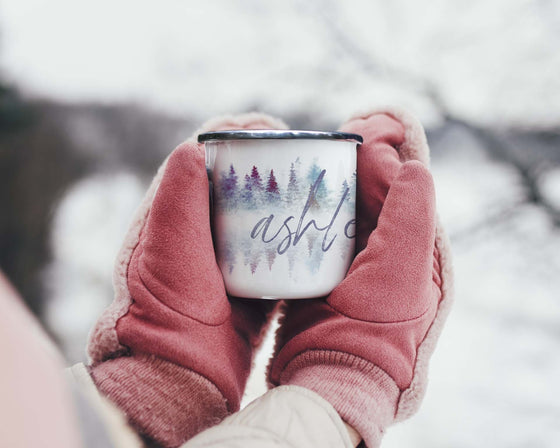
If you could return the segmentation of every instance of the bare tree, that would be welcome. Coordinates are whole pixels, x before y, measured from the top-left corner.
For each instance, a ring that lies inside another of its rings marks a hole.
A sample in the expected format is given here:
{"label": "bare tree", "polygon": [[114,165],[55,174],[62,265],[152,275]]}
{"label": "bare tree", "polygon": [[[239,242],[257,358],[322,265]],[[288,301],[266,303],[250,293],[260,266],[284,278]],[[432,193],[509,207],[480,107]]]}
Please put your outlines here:
{"label": "bare tree", "polygon": [[[453,126],[463,129],[476,138],[489,156],[514,168],[523,186],[524,196],[521,202],[497,211],[483,222],[475,224],[477,228],[489,225],[508,216],[523,203],[535,204],[546,212],[555,226],[560,228],[560,210],[543,193],[540,180],[546,172],[560,164],[560,122],[556,127],[544,130],[527,128],[522,130],[499,128],[470,121],[457,114],[449,107],[436,84],[430,80],[402,70],[386,61],[380,62],[379,58],[361,45],[337,17],[336,3],[331,1],[313,3],[315,13],[325,30],[325,34],[330,39],[329,44],[333,51],[351,58],[357,67],[370,76],[376,78],[390,79],[405,89],[428,98],[438,111],[443,120],[442,128]],[[534,145],[538,141],[542,145]]]}

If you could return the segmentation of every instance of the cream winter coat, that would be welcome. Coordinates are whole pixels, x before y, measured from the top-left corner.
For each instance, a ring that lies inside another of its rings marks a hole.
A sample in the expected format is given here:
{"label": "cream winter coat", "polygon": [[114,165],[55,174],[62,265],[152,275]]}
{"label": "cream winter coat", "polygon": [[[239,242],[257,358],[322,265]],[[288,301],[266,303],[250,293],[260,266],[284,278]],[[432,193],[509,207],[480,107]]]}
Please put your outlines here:
{"label": "cream winter coat", "polygon": [[[251,403],[247,407],[223,420],[220,424],[204,431],[185,443],[181,448],[296,448],[354,448],[359,442],[359,436],[347,427],[330,403],[312,391],[298,386],[283,386],[273,389]],[[78,364],[67,370],[71,381],[75,384],[98,415],[114,448],[134,448],[143,447],[142,442],[134,431],[127,423],[125,416],[105,398],[99,394],[84,365]]]}

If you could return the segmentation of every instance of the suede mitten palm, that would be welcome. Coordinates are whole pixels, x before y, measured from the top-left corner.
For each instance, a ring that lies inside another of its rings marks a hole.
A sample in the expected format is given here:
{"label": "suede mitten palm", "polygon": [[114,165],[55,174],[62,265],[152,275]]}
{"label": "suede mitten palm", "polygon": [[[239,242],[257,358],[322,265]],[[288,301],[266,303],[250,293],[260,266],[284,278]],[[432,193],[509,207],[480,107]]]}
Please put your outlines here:
{"label": "suede mitten palm", "polygon": [[[254,348],[259,345],[275,303],[236,299],[228,301],[221,274],[215,259],[210,228],[208,183],[203,148],[192,140],[175,149],[158,173],[127,236],[117,262],[115,277],[116,298],[97,323],[90,336],[88,352],[92,361],[90,372],[97,387],[124,411],[133,425],[146,437],[168,447],[176,446],[238,409],[250,369]],[[203,130],[285,127],[282,123],[258,114],[210,122]]]}
{"label": "suede mitten palm", "polygon": [[417,408],[424,392],[427,364],[444,319],[449,301],[450,274],[446,241],[437,224],[432,178],[426,167],[428,152],[421,128],[416,122],[402,113],[372,114],[355,118],[342,127],[343,131],[361,134],[365,143],[358,148],[357,238],[358,253],[345,279],[327,298],[292,301],[287,304],[285,316],[277,336],[276,353],[269,368],[269,380],[272,385],[286,384],[299,385],[315,391],[329,401],[345,421],[355,428],[370,447],[377,446],[386,427],[393,421],[407,417]]}

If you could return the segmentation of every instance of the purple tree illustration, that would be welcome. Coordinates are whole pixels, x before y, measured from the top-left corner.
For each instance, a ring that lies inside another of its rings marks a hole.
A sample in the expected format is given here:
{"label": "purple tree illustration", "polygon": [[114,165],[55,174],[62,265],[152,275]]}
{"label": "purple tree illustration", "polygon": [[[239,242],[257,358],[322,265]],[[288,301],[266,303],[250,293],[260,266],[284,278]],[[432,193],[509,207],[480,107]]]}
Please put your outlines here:
{"label": "purple tree illustration", "polygon": [[269,270],[271,270],[275,260],[277,254],[277,250],[274,248],[267,248],[266,253],[267,260],[268,264]]}
{"label": "purple tree illustration", "polygon": [[256,205],[252,185],[252,181],[249,175],[245,175],[244,182],[244,186],[240,196],[243,204],[247,208],[255,208]]}
{"label": "purple tree illustration", "polygon": [[263,189],[263,184],[260,175],[256,166],[253,166],[251,173],[251,178],[253,189],[253,191],[262,191]]}
{"label": "purple tree illustration", "polygon": [[230,274],[231,274],[235,266],[236,258],[236,254],[234,246],[230,239],[222,246],[221,250],[223,261],[226,265]]}
{"label": "purple tree illustration", "polygon": [[293,162],[291,165],[289,175],[289,180],[287,188],[287,195],[286,199],[288,203],[292,203],[298,198],[300,193],[297,178],[296,170]]}
{"label": "purple tree illustration", "polygon": [[279,189],[278,184],[274,175],[274,172],[271,168],[267,182],[266,193],[266,198],[267,202],[273,203],[278,203],[281,197]]}
{"label": "purple tree illustration", "polygon": [[240,248],[242,249],[243,257],[243,262],[244,266],[248,266],[252,274],[255,273],[260,263],[263,252],[262,248],[255,245],[253,241],[245,239],[242,239],[240,243]]}
{"label": "purple tree illustration", "polygon": [[243,191],[241,195],[242,200],[247,208],[254,208],[260,204],[263,200],[264,189],[262,180],[256,166],[253,166],[252,170],[250,175],[245,175],[245,182]]}
{"label": "purple tree illustration", "polygon": [[238,178],[232,163],[231,165],[228,174],[222,173],[220,179],[220,183],[219,187],[221,191],[222,204],[227,204],[228,208],[232,208],[236,206],[237,199],[238,193]]}
{"label": "purple tree illustration", "polygon": [[251,255],[249,266],[252,274],[256,274],[255,273],[260,263],[261,257],[261,252],[259,251],[253,251]]}

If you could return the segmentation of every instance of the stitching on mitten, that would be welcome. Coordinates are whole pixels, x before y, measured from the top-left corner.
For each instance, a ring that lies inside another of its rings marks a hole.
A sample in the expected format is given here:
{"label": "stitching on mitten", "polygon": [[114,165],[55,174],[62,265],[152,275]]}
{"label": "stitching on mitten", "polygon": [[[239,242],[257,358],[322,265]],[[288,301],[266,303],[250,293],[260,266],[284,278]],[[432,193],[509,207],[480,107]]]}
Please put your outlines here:
{"label": "stitching on mitten", "polygon": [[383,325],[384,324],[396,324],[412,322],[416,320],[419,320],[427,314],[430,310],[432,306],[429,302],[427,306],[419,315],[412,318],[400,320],[390,321],[380,321],[363,319],[357,318],[350,316],[343,312],[338,309],[327,300],[329,300],[327,297],[326,303],[332,310],[341,315],[351,320]]}
{"label": "stitching on mitten", "polygon": [[[175,308],[159,299],[150,289],[144,280],[138,266],[136,267],[137,271],[138,277],[144,287],[154,299],[161,303],[165,307],[181,316],[186,317],[195,321],[203,325],[213,327],[217,327],[221,326],[229,320],[231,316],[231,306],[225,297],[229,311],[226,315],[223,321],[214,324],[203,321],[191,315],[182,312],[176,309]],[[140,263],[140,255],[137,263]],[[130,309],[130,306],[127,312],[128,313]]]}

